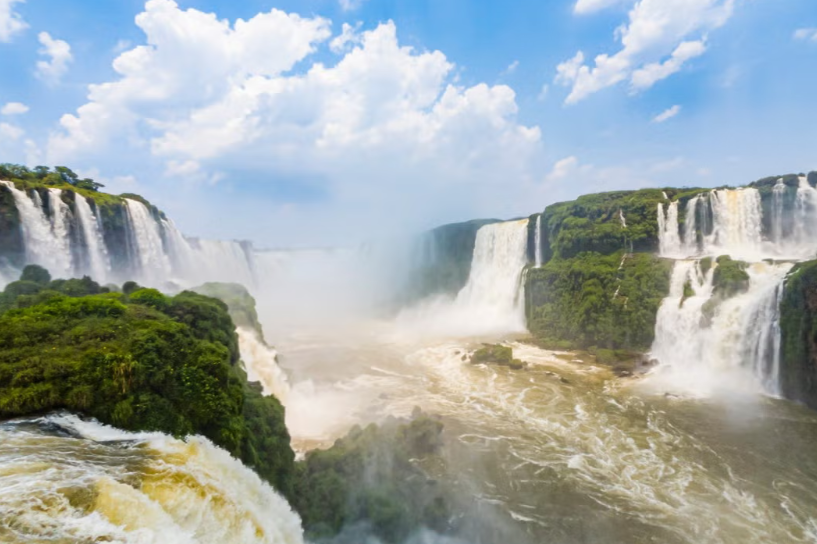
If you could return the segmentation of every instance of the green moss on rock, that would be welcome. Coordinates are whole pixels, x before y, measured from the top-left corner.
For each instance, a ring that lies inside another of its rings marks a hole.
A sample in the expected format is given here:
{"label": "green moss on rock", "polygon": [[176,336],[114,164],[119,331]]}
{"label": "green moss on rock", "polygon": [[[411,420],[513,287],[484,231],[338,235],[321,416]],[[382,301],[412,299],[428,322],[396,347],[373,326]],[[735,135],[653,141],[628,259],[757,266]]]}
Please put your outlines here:
{"label": "green moss on rock", "polygon": [[750,277],[746,271],[748,264],[742,261],[737,261],[728,256],[724,255],[717,258],[717,266],[714,271],[713,280],[713,293],[723,298],[730,298],[748,290],[750,281]]}
{"label": "green moss on rock", "polygon": [[574,258],[551,261],[541,268],[528,270],[526,281],[528,327],[537,344],[584,349],[594,346],[609,349],[647,350],[653,342],[656,315],[661,303],[668,293],[672,262],[647,254],[626,255],[619,251],[611,255],[602,255],[595,253],[583,253]]}
{"label": "green moss on rock", "polygon": [[817,410],[817,260],[796,265],[787,279],[781,307],[781,360],[780,379],[783,396],[802,402]]}
{"label": "green moss on rock", "polygon": [[474,352],[470,359],[470,364],[488,364],[508,367],[515,370],[523,369],[526,365],[520,360],[514,358],[512,348],[507,346],[490,344],[483,344],[483,346]]}

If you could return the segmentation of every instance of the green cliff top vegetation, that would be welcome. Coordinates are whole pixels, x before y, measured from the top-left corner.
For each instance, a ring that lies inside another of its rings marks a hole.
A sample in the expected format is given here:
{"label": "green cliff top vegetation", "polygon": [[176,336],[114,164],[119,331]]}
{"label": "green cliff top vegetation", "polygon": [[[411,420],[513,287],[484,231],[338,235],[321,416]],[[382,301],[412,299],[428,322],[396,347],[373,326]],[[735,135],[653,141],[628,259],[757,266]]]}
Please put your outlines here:
{"label": "green cliff top vegetation", "polygon": [[283,407],[273,396],[262,397],[260,385],[249,383],[241,367],[234,325],[223,302],[189,291],[170,298],[155,290],[131,285],[121,293],[108,291],[88,278],[52,281],[44,268],[28,266],[18,282],[10,283],[0,298],[0,419],[65,409],[126,430],[163,432],[179,437],[200,433],[244,462],[286,495],[291,497],[294,459],[285,425]]}
{"label": "green cliff top vegetation", "polygon": [[192,291],[220,300],[226,304],[230,315],[236,326],[252,329],[257,333],[259,338],[263,340],[263,329],[258,317],[256,307],[256,301],[243,285],[232,283],[207,283],[192,289]]}
{"label": "green cliff top vegetation", "polygon": [[91,200],[99,206],[103,207],[123,204],[125,199],[138,200],[150,208],[154,208],[152,204],[140,195],[130,194],[123,194],[118,196],[98,191],[105,186],[88,178],[81,178],[69,168],[62,166],[51,168],[44,166],[38,166],[32,169],[16,164],[2,163],[0,167],[0,180],[12,181],[19,190],[44,189],[52,188],[75,192]]}

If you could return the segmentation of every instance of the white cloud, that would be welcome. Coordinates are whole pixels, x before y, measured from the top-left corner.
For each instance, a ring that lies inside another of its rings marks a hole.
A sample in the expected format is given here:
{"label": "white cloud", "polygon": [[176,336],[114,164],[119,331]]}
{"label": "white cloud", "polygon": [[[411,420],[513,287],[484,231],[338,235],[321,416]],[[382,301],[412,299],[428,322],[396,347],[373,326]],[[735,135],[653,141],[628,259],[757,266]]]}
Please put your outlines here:
{"label": "white cloud", "polygon": [[581,15],[590,14],[613,6],[625,3],[628,0],[578,0],[574,6],[574,13]]}
{"label": "white cloud", "polygon": [[68,65],[73,61],[73,57],[70,45],[63,40],[55,39],[47,32],[41,32],[38,36],[39,41],[42,46],[38,51],[41,56],[47,57],[46,60],[41,60],[37,62],[36,69],[36,75],[51,85],[57,84],[68,70]]}
{"label": "white cloud", "polygon": [[[473,214],[477,200],[495,209],[497,200],[514,213],[524,210],[525,198],[514,198],[536,179],[530,166],[542,144],[539,129],[518,124],[515,92],[509,86],[478,84],[468,87],[457,85],[455,66],[441,52],[417,50],[399,44],[395,25],[389,21],[365,32],[345,25],[341,35],[330,40],[329,22],[320,18],[304,18],[275,10],[234,24],[194,9],[182,10],[171,0],[150,0],[136,20],[148,43],[122,53],[114,62],[117,79],[90,87],[87,103],[72,115],[65,115],[49,143],[49,162],[103,161],[116,152],[162,160],[166,177],[212,181],[221,177],[234,180],[236,172],[273,185],[283,178],[332,199],[341,213],[385,214],[396,205],[403,209],[412,201],[428,212],[412,218],[416,221],[434,221],[430,207],[459,206]],[[334,65],[325,65],[311,57],[322,43],[343,55]],[[450,191],[445,198],[432,198]]]}
{"label": "white cloud", "polygon": [[29,111],[29,107],[23,103],[17,102],[9,102],[3,106],[0,110],[0,114],[8,116],[25,114]]}
{"label": "white cloud", "polygon": [[510,75],[514,73],[515,73],[518,68],[520,63],[518,60],[514,60],[503,72],[503,75]]}
{"label": "white cloud", "polygon": [[621,50],[612,54],[601,54],[595,57],[593,64],[584,64],[585,58],[583,51],[557,67],[556,82],[572,88],[565,102],[571,104],[578,102],[594,93],[629,79],[633,90],[643,90],[679,71],[687,61],[700,55],[705,51],[706,33],[723,26],[732,15],[736,0],[639,0],[630,12],[628,23],[616,29],[616,35],[621,43]]}
{"label": "white cloud", "polygon": [[339,0],[340,7],[344,11],[352,11],[357,9],[361,7],[364,1],[365,0]]}
{"label": "white cloud", "polygon": [[549,181],[553,182],[565,179],[571,174],[576,172],[580,167],[578,158],[574,156],[570,156],[557,161],[554,165],[551,171],[546,178]]}
{"label": "white cloud", "polygon": [[537,96],[537,100],[542,101],[546,100],[549,94],[550,88],[549,84],[544,84],[541,89],[539,94]]}
{"label": "white cloud", "polygon": [[793,37],[796,40],[817,42],[817,28],[803,28],[795,30]]}
{"label": "white cloud", "polygon": [[678,115],[682,109],[680,105],[673,105],[673,106],[664,111],[656,116],[653,120],[654,123],[662,123]]}
{"label": "white cloud", "polygon": [[25,131],[19,127],[8,123],[0,123],[0,137],[4,140],[8,140],[15,141],[20,139],[25,133]]}
{"label": "white cloud", "polygon": [[10,42],[15,35],[29,27],[17,12],[14,11],[14,4],[23,2],[25,0],[0,0],[0,42]]}
{"label": "white cloud", "polygon": [[682,42],[673,52],[670,58],[662,63],[650,63],[633,72],[631,79],[632,86],[634,90],[640,90],[649,88],[659,81],[665,79],[671,75],[681,70],[684,63],[693,58],[703,55],[706,50],[706,46],[703,40],[698,41]]}
{"label": "white cloud", "polygon": [[360,44],[361,42],[361,37],[359,33],[362,23],[360,22],[353,26],[343,22],[342,29],[342,33],[333,39],[330,43],[330,48],[335,54],[340,54],[347,50],[350,46]]}

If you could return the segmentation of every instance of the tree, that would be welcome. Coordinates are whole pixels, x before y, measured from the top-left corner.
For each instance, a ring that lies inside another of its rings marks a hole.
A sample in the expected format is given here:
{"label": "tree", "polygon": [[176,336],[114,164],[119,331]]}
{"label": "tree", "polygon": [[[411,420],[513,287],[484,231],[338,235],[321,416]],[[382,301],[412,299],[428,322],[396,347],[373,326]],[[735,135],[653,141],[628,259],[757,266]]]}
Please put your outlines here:
{"label": "tree", "polygon": [[48,284],[51,280],[51,275],[46,269],[38,265],[27,265],[24,269],[20,278],[21,281],[29,281],[43,285]]}

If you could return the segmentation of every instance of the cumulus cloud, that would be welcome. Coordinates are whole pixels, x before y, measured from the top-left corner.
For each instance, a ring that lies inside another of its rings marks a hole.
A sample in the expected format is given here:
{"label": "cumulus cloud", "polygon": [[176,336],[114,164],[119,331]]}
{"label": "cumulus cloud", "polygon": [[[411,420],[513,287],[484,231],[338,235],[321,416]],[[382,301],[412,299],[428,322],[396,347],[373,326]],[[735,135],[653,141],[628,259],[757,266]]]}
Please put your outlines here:
{"label": "cumulus cloud", "polygon": [[0,0],[0,42],[10,42],[15,35],[29,27],[19,14],[14,11],[14,4],[21,3],[25,0]]}
{"label": "cumulus cloud", "polygon": [[25,133],[25,131],[19,127],[8,123],[0,123],[0,135],[3,139],[12,140],[19,140]]}
{"label": "cumulus cloud", "polygon": [[73,61],[73,57],[70,46],[66,41],[55,39],[47,32],[42,32],[37,36],[42,47],[38,51],[40,55],[47,59],[38,61],[36,67],[36,75],[49,84],[53,85],[57,84],[68,70],[68,65]]}
{"label": "cumulus cloud", "polygon": [[732,15],[736,0],[639,0],[629,13],[629,21],[615,32],[621,44],[620,50],[611,54],[604,53],[596,56],[592,63],[585,64],[585,55],[581,51],[575,56],[557,67],[556,82],[572,88],[565,102],[572,105],[601,90],[629,79],[633,91],[643,90],[679,71],[686,62],[704,53],[707,33],[724,25]]}
{"label": "cumulus cloud", "polygon": [[662,123],[676,116],[680,113],[681,109],[681,105],[674,105],[653,118],[653,122],[658,123]]}
{"label": "cumulus cloud", "polygon": [[574,156],[570,156],[557,161],[554,165],[551,171],[547,176],[547,181],[559,181],[568,178],[571,174],[576,172],[580,167],[578,158]]}
{"label": "cumulus cloud", "polygon": [[628,0],[578,0],[574,6],[574,13],[581,15],[590,14],[617,5],[625,3]]}
{"label": "cumulus cloud", "polygon": [[795,40],[808,41],[817,42],[817,28],[802,28],[796,30],[793,36]]}
{"label": "cumulus cloud", "polygon": [[[541,144],[540,129],[518,124],[516,97],[510,86],[481,84],[458,86],[455,67],[440,51],[421,51],[400,44],[392,21],[364,31],[345,25],[339,37],[332,38],[327,19],[305,18],[276,10],[232,23],[193,9],[182,10],[172,0],[150,0],[135,22],[145,33],[147,43],[123,52],[114,62],[117,79],[90,87],[88,100],[75,114],[65,115],[49,143],[50,162],[100,159],[123,146],[163,161],[167,177],[213,181],[239,175],[273,185],[286,183],[289,190],[333,200],[337,208],[387,211],[389,205],[414,201],[419,206],[438,206],[436,200],[450,202],[455,198],[435,199],[429,195],[449,191],[459,194],[463,208],[480,200],[493,204],[504,190],[508,208],[525,203],[512,193],[535,178],[529,165]],[[333,66],[312,59],[318,48],[328,46],[342,56]]]}
{"label": "cumulus cloud", "polygon": [[0,110],[0,114],[7,116],[26,114],[29,110],[29,107],[23,103],[17,102],[9,102],[3,106]]}

